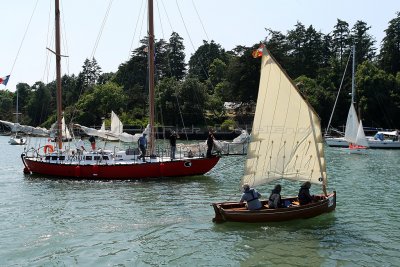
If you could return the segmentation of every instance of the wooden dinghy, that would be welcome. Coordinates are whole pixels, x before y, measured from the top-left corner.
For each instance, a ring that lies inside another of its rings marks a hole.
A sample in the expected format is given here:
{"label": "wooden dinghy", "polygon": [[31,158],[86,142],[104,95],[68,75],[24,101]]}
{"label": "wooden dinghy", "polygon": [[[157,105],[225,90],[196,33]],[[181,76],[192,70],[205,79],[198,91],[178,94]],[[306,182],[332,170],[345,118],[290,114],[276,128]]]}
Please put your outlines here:
{"label": "wooden dinghy", "polygon": [[335,210],[336,204],[336,193],[335,191],[327,196],[322,194],[314,196],[314,202],[306,205],[299,205],[297,197],[282,198],[283,202],[291,204],[285,208],[271,209],[269,208],[266,200],[261,201],[263,205],[261,209],[257,210],[249,210],[246,208],[245,203],[235,202],[212,203],[215,213],[215,217],[213,218],[213,222],[220,223],[228,221],[235,222],[255,223],[268,222],[287,221],[297,219],[303,219],[315,217]]}
{"label": "wooden dinghy", "polygon": [[265,47],[261,46],[255,55],[262,57],[261,64],[261,71],[258,95],[250,142],[248,146],[247,157],[244,170],[244,174],[241,180],[241,185],[255,186],[272,183],[277,180],[283,179],[302,183],[307,182],[321,186],[323,193],[315,198],[313,203],[301,206],[296,204],[296,197],[284,199],[289,202],[286,208],[270,209],[265,206],[265,200],[262,210],[246,210],[244,203],[232,202],[214,203],[215,222],[231,221],[242,222],[259,222],[282,221],[314,217],[334,210],[336,206],[336,192],[327,194],[327,183],[326,162],[324,156],[323,142],[319,117],[315,111],[302,95],[297,87]]}

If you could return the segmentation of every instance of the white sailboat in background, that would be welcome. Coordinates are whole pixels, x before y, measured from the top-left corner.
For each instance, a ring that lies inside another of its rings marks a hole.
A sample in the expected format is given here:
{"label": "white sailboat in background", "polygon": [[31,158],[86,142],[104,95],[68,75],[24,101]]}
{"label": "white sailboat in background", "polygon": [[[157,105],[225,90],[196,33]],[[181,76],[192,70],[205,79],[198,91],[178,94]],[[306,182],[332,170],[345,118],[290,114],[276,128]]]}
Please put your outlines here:
{"label": "white sailboat in background", "polygon": [[363,129],[362,121],[358,119],[357,113],[354,106],[355,100],[355,45],[352,48],[353,59],[352,64],[352,86],[351,99],[351,103],[346,124],[345,135],[345,139],[349,144],[350,153],[365,153],[366,148],[369,146]]}
{"label": "white sailboat in background", "polygon": [[[65,121],[65,119],[63,116],[61,121],[62,127],[61,126],[62,131],[62,135],[63,139],[64,142],[73,140],[72,139],[72,136]],[[56,122],[51,126],[50,131],[50,136],[53,140],[54,141],[56,140],[57,126],[57,122]]]}
{"label": "white sailboat in background", "polygon": [[[356,110],[354,106],[355,100],[354,101],[355,95],[355,46],[353,46],[352,49],[353,62],[352,66],[351,95],[351,102],[349,112],[347,116],[346,126],[345,131],[344,137],[325,137],[326,143],[330,146],[342,147],[346,147],[350,149],[350,153],[365,153],[367,148],[369,147],[369,143],[365,135],[363,126],[361,120],[358,118]],[[332,119],[333,111],[331,117]]]}
{"label": "white sailboat in background", "polygon": [[358,119],[353,103],[351,103],[346,124],[345,135],[344,139],[348,142],[350,151],[350,153],[365,153],[365,151],[369,146],[368,142],[365,136],[365,134],[363,128],[362,121]]}
{"label": "white sailboat in background", "polygon": [[[26,138],[25,138],[18,134],[18,129],[15,129],[15,135],[10,137],[9,144],[14,145],[25,145],[26,143]],[[16,118],[16,124],[18,124],[18,115],[21,114],[18,110],[18,101],[19,99],[18,94],[18,90],[16,90],[17,95],[16,98],[16,114],[15,112]]]}

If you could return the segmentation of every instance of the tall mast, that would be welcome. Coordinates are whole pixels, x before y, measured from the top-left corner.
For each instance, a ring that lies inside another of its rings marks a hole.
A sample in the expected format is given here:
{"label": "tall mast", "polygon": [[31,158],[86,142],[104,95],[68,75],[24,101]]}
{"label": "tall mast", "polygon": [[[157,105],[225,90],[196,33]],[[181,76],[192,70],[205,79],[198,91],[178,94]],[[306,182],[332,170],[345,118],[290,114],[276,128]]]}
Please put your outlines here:
{"label": "tall mast", "polygon": [[352,54],[353,58],[352,63],[352,86],[351,99],[351,103],[355,104],[355,45],[353,45],[352,48]]}
{"label": "tall mast", "polygon": [[62,99],[61,76],[61,57],[60,34],[60,19],[59,0],[55,0],[55,31],[56,59],[56,76],[57,98],[57,130],[58,128],[57,140],[59,149],[62,149]]}
{"label": "tall mast", "polygon": [[18,98],[19,100],[18,92],[18,88],[16,91],[16,97],[17,95],[16,100],[16,114],[15,112],[16,118],[16,123],[18,123],[19,115],[20,113],[18,111],[19,109],[18,104],[19,106],[19,102]]}
{"label": "tall mast", "polygon": [[150,118],[149,119],[150,128],[149,139],[150,137],[149,144],[149,149],[150,155],[154,155],[154,142],[155,138],[154,127],[154,119],[155,115],[154,98],[155,93],[154,90],[154,69],[155,71],[154,62],[154,56],[155,52],[154,41],[154,33],[153,10],[153,0],[148,0],[148,37],[149,47],[148,51],[149,55],[149,108],[149,114]]}

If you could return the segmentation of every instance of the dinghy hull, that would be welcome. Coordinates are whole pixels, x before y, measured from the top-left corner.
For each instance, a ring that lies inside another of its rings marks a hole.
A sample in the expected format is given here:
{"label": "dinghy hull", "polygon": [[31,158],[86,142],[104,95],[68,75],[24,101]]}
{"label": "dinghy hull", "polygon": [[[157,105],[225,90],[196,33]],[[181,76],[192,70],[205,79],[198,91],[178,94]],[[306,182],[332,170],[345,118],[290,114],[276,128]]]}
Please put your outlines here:
{"label": "dinghy hull", "polygon": [[[268,208],[266,201],[262,201],[263,208],[259,210],[247,210],[244,203],[236,202],[212,203],[215,213],[214,222],[218,223],[227,222],[227,221],[232,222],[257,223],[269,222],[286,221],[298,219],[305,219],[315,217],[335,210],[336,206],[336,193],[335,191],[326,197],[323,195],[319,195],[315,196],[315,202],[305,205],[292,205],[286,208],[272,209]],[[296,201],[296,198],[287,198],[282,201],[288,200],[292,203]]]}

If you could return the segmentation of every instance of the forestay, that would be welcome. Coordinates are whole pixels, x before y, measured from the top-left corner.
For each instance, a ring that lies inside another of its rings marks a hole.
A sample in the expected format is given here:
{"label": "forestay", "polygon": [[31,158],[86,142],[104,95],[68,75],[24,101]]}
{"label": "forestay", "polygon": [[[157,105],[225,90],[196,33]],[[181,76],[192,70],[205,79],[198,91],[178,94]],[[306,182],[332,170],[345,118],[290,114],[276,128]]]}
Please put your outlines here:
{"label": "forestay", "polygon": [[291,180],[308,181],[326,186],[327,180],[322,138],[319,117],[302,96],[297,88],[275,60],[270,55],[264,47],[263,51],[260,82],[256,111],[253,124],[251,141],[248,150],[244,176],[241,183],[248,183],[252,185],[259,185],[282,178]]}

